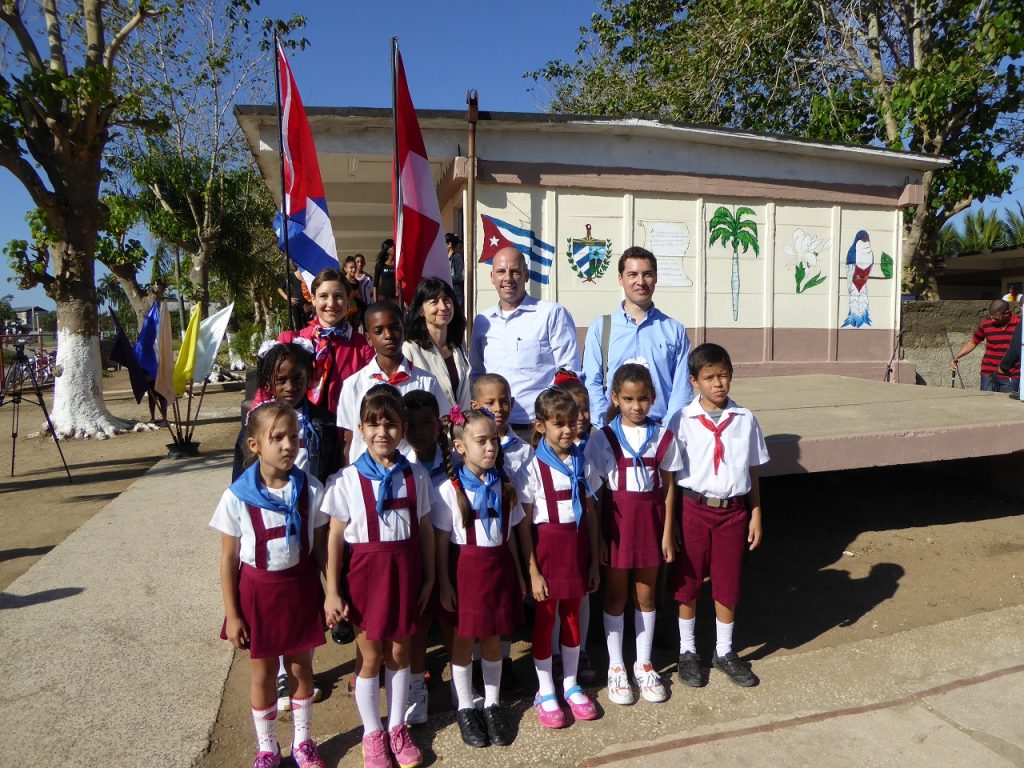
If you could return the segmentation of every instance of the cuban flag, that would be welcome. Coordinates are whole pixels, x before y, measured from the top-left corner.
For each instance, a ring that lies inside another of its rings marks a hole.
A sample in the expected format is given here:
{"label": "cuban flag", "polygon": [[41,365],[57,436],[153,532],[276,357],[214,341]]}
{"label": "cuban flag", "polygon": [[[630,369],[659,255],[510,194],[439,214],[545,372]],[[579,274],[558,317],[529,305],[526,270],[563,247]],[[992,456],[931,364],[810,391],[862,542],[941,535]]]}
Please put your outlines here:
{"label": "cuban flag", "polygon": [[533,231],[518,227],[488,215],[481,214],[483,229],[482,254],[479,260],[482,263],[490,263],[498,250],[510,246],[515,248],[526,256],[531,280],[545,285],[549,283],[549,275],[555,252],[554,247],[538,238]]}
{"label": "cuban flag", "polygon": [[[277,51],[279,70],[279,102],[281,109],[281,130],[284,173],[284,209],[288,225],[288,253],[301,271],[308,286],[319,272],[327,268],[340,270],[335,241],[326,203],[325,194],[312,135],[299,92],[282,46],[278,42]],[[278,234],[280,249],[285,249],[284,234],[281,227],[281,213],[275,219],[275,230]]]}
{"label": "cuban flag", "polygon": [[423,278],[434,277],[452,285],[450,265],[441,224],[441,216],[434,181],[418,121],[409,90],[401,57],[396,45],[393,49],[395,73],[395,102],[394,107],[396,155],[394,161],[396,172],[393,186],[396,275],[401,284],[402,297],[406,303],[411,303],[418,285]]}

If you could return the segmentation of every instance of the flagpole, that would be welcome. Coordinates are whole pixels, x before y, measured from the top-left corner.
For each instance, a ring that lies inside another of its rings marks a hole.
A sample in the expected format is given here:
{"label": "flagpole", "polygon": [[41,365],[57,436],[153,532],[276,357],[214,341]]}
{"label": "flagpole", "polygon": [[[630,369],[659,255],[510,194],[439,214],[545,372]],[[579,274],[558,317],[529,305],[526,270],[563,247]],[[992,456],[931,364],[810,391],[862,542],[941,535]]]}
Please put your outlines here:
{"label": "flagpole", "polygon": [[292,331],[296,331],[292,309],[292,286],[291,281],[292,269],[290,257],[288,225],[289,208],[287,198],[285,172],[284,147],[279,56],[281,50],[278,35],[274,32],[274,52],[273,56],[274,64],[276,101],[279,141],[279,163],[281,183],[282,218],[281,222],[283,237],[285,258],[284,263],[285,288],[287,299],[287,325]]}
{"label": "flagpole", "polygon": [[476,166],[476,126],[478,119],[478,92],[470,89],[467,93],[468,147],[468,168],[467,189],[468,221],[465,232],[464,263],[465,302],[466,312],[466,327],[465,336],[468,343],[472,338],[473,323],[475,316],[476,241],[475,234],[476,211],[475,188]]}
{"label": "flagpole", "polygon": [[393,238],[396,244],[395,265],[396,291],[401,295],[401,288],[398,276],[398,267],[403,255],[399,252],[398,245],[404,245],[400,236],[402,199],[400,181],[400,169],[397,111],[397,85],[398,37],[394,35],[391,39],[391,76],[392,98],[393,138]]}

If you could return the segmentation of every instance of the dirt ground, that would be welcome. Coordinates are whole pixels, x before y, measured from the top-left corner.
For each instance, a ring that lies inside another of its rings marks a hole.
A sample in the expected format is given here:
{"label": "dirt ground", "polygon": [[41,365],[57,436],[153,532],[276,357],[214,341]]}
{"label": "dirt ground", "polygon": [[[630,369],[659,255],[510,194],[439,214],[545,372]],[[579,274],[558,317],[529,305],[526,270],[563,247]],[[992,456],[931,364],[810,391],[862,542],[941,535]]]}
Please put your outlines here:
{"label": "dirt ground", "polygon": [[[1024,602],[1024,539],[1021,535],[1021,501],[989,492],[940,464],[768,479],[763,482],[766,538],[761,549],[749,555],[735,640],[742,655],[754,660],[846,644]],[[75,482],[67,485],[54,444],[30,434],[42,420],[24,403],[14,476],[10,479],[10,406],[0,407],[0,519],[6,539],[0,555],[0,588],[5,587],[166,453],[167,431],[126,435],[107,441],[70,441],[62,444]],[[360,722],[345,685],[352,672],[353,645],[338,646],[329,641],[315,656],[316,678],[326,697],[316,708],[314,734],[334,734],[321,749],[328,765],[359,766]],[[252,759],[254,743],[248,703],[247,658],[236,654],[203,768],[244,765]],[[435,643],[427,661],[433,673],[430,722],[414,731],[430,762],[477,764],[491,755],[444,747],[457,742],[446,683],[442,684],[443,654]],[[209,394],[196,436],[205,454],[229,453],[237,430],[240,391]],[[674,695],[655,724],[645,721],[645,739],[674,732],[682,715],[691,723],[715,718],[713,708]],[[601,735],[572,756],[573,763],[600,750],[602,745],[629,738],[628,725],[639,708],[607,710],[602,720]],[[674,670],[676,629],[671,609],[659,614],[655,662],[661,670]],[[118,416],[141,418],[147,415],[129,396],[127,382],[119,375],[104,381],[109,407]],[[589,648],[600,681],[592,691],[603,688],[605,656],[599,604],[595,598]],[[521,632],[515,646],[516,668],[528,687],[535,684],[528,654],[527,633]],[[698,648],[706,658],[713,644],[713,620],[705,599],[698,623]],[[538,730],[528,709],[532,691],[506,700],[531,737]],[[290,716],[282,715],[278,734],[285,749],[290,739]],[[567,762],[552,754],[552,764]]]}

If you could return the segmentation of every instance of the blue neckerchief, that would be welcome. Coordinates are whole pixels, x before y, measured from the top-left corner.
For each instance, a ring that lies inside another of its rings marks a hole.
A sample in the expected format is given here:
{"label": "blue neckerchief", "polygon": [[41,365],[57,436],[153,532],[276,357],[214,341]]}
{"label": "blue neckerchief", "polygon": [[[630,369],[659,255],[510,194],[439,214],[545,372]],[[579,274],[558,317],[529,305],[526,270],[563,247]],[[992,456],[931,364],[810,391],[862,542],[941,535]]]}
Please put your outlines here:
{"label": "blue neckerchief", "polygon": [[301,407],[296,409],[299,424],[304,436],[307,454],[309,462],[309,473],[319,478],[320,438],[309,417],[308,401],[304,400]]}
{"label": "blue neckerchief", "polygon": [[584,506],[581,491],[581,485],[585,490],[587,495],[593,497],[594,493],[586,478],[585,471],[585,461],[581,447],[574,444],[570,449],[572,470],[556,455],[545,438],[540,440],[535,453],[536,457],[550,468],[570,478],[570,483],[575,521],[578,529],[584,513]]}
{"label": "blue neckerchief", "polygon": [[472,506],[478,518],[483,522],[489,538],[491,537],[491,524],[493,520],[497,520],[500,528],[502,517],[501,504],[502,478],[494,467],[488,471],[483,482],[463,465],[459,470],[459,479],[469,497],[472,492]]}
{"label": "blue neckerchief", "polygon": [[[622,428],[622,417],[620,413],[610,423],[610,427],[618,440],[622,449],[633,458],[633,466],[634,476],[638,485],[638,491],[646,489],[649,476],[649,471],[643,460],[643,456],[650,446],[657,435],[658,426],[648,419],[646,426],[646,436],[639,450],[635,450],[626,437]],[[621,478],[621,490],[626,490],[625,478]]]}
{"label": "blue neckerchief", "polygon": [[294,466],[289,470],[288,475],[292,490],[290,502],[286,504],[270,493],[263,481],[259,471],[259,462],[257,461],[238,477],[230,487],[231,492],[243,503],[278,512],[286,516],[286,539],[298,538],[301,530],[301,517],[298,507],[298,500],[302,489],[306,482],[306,473]]}
{"label": "blue neckerchief", "polygon": [[[387,523],[384,506],[387,501],[394,497],[392,479],[395,474],[403,473],[409,466],[407,458],[400,452],[396,452],[393,467],[387,468],[371,458],[367,450],[353,463],[360,475],[372,481],[375,480],[381,482],[376,497],[376,511],[379,517]],[[417,511],[411,510],[409,515],[415,515]]]}

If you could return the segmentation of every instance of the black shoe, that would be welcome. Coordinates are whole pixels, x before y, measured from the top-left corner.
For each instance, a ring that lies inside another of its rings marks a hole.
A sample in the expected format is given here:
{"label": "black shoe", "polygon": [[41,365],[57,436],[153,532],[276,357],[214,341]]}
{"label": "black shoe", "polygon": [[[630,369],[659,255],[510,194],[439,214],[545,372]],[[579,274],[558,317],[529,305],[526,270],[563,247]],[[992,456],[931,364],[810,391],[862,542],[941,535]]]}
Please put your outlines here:
{"label": "black shoe", "polygon": [[491,744],[498,746],[507,746],[512,744],[513,740],[513,734],[512,729],[506,718],[504,710],[498,705],[493,705],[483,710],[483,718]]}
{"label": "black shoe", "polygon": [[753,687],[759,684],[759,679],[751,670],[749,663],[740,660],[735,652],[730,652],[723,657],[713,656],[713,666],[726,675],[731,682],[742,687]]}
{"label": "black shoe", "polygon": [[339,621],[331,631],[331,636],[334,642],[341,645],[348,644],[354,641],[355,637],[355,633],[351,624],[346,621]]}
{"label": "black shoe", "polygon": [[490,745],[490,741],[482,717],[476,709],[466,708],[457,711],[456,718],[462,739],[466,745],[476,748],[486,747]]}
{"label": "black shoe", "polygon": [[524,692],[524,686],[520,678],[515,669],[514,664],[510,658],[504,658],[502,662],[501,683],[500,687],[501,693],[512,696],[516,696]]}
{"label": "black shoe", "polygon": [[679,655],[677,667],[677,674],[680,681],[685,685],[692,687],[704,687],[704,682],[699,655],[694,652],[688,651]]}

